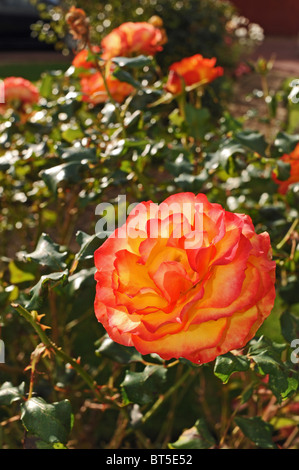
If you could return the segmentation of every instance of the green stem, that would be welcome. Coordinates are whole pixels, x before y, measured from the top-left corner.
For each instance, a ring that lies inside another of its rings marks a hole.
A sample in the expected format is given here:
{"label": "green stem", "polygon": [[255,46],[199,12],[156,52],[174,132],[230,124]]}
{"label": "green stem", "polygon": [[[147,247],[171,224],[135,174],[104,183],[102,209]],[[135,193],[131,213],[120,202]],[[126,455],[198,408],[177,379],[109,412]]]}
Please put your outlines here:
{"label": "green stem", "polygon": [[167,392],[163,395],[160,396],[158,400],[157,400],[149,411],[143,416],[142,420],[142,424],[143,424],[151,418],[152,416],[169,397],[183,384],[192,371],[192,370],[193,369],[189,368],[188,369],[177,381],[173,386],[169,388]]}
{"label": "green stem", "polygon": [[299,218],[296,218],[288,231],[282,240],[278,243],[276,247],[277,249],[281,249],[282,247],[288,240],[295,229],[299,221]]}
{"label": "green stem", "polygon": [[[96,68],[101,75],[101,76],[103,80],[104,86],[108,96],[111,102],[114,106],[116,116],[119,123],[121,125],[123,138],[126,138],[126,132],[123,118],[120,112],[118,107],[118,103],[116,102],[112,96],[106,80],[106,73],[96,60],[95,64]],[[92,46],[89,40],[87,43],[90,52],[93,54],[92,47]]]}
{"label": "green stem", "polygon": [[103,402],[103,397],[97,388],[97,385],[93,379],[87,371],[74,359],[67,354],[65,352],[49,339],[42,326],[38,321],[36,312],[30,312],[20,305],[18,304],[12,304],[12,307],[22,316],[29,322],[34,329],[38,335],[40,339],[47,349],[51,350],[60,358],[66,363],[70,364],[77,372],[93,392],[97,399]]}

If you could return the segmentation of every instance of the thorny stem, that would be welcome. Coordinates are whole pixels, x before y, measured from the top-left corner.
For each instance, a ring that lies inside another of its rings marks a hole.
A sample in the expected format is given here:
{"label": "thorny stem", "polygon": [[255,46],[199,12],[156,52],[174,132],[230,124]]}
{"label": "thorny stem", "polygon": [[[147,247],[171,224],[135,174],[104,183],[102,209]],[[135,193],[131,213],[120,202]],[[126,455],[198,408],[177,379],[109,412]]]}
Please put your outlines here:
{"label": "thorny stem", "polygon": [[192,371],[192,370],[190,367],[177,381],[173,386],[169,388],[167,392],[163,395],[161,395],[148,412],[143,416],[142,421],[141,419],[142,423],[143,424],[149,420],[152,416],[169,397],[183,384]]}
{"label": "thorny stem", "polygon": [[[219,444],[219,448],[220,448],[224,445],[228,432],[233,421],[240,408],[242,407],[243,403],[241,399],[240,399],[239,403],[231,414],[228,420],[227,421],[226,426],[223,432],[222,431],[222,436]],[[243,395],[252,387],[251,383],[244,389],[243,394]]]}
{"label": "thorny stem", "polygon": [[288,240],[294,231],[299,221],[299,218],[296,218],[288,231],[282,240],[278,243],[276,247],[277,249],[281,249],[283,246]]}
{"label": "thorny stem", "polygon": [[98,400],[103,401],[103,397],[99,391],[98,392],[97,386],[93,379],[87,371],[74,359],[67,354],[60,348],[56,344],[51,341],[43,329],[41,324],[37,321],[35,313],[31,313],[19,304],[12,304],[12,307],[29,322],[36,332],[44,345],[48,350],[52,351],[66,363],[70,364],[77,372],[82,378],[88,386],[92,391]]}
{"label": "thorny stem", "polygon": [[[106,74],[102,67],[99,65],[97,61],[96,60],[95,65],[95,66],[98,72],[100,73],[103,80],[104,86],[106,90],[108,96],[112,104],[114,105],[115,113],[117,117],[119,124],[120,122],[123,138],[126,138],[126,134],[124,122],[123,118],[120,112],[118,107],[118,103],[116,102],[112,96],[106,80]],[[90,52],[93,53],[92,48],[92,46],[89,40],[88,40],[87,44]]]}
{"label": "thorny stem", "polygon": [[31,399],[33,392],[34,381],[35,369],[35,364],[32,365],[32,366],[30,378],[30,381],[28,395],[28,400]]}

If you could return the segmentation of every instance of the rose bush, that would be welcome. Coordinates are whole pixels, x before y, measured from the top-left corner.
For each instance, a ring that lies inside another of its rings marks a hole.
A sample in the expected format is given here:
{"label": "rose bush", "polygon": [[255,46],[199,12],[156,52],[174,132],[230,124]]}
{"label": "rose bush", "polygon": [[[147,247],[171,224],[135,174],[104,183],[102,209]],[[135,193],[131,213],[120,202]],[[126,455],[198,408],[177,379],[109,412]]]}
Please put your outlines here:
{"label": "rose bush", "polygon": [[[283,122],[283,132],[273,132],[280,119],[274,112],[277,96],[271,93],[271,114],[267,115],[269,134],[247,128],[252,118],[218,107],[224,80],[200,82],[197,62],[181,71],[180,83],[192,82],[181,95],[165,92],[168,64],[158,53],[154,58],[128,51],[131,56],[102,61],[100,40],[93,42],[92,23],[83,10],[72,9],[67,17],[72,35],[78,40],[78,55],[68,69],[43,74],[36,83],[41,98],[21,121],[17,99],[9,110],[0,116],[0,300],[1,363],[3,342],[5,347],[5,364],[0,363],[0,411],[1,433],[0,445],[4,448],[174,449],[231,448],[299,448],[297,409],[299,394],[298,351],[293,346],[298,333],[298,185],[293,185],[287,195],[279,193],[271,174],[287,180],[290,166],[279,158],[293,153],[299,141],[299,135],[290,135]],[[223,64],[223,56],[198,47],[196,51]],[[212,11],[213,1],[206,0],[199,5]],[[187,38],[185,28],[176,29],[179,38]],[[152,26],[163,27],[159,18],[152,18]],[[258,66],[264,88],[267,76]],[[104,206],[105,220],[96,221]],[[195,34],[190,33],[190,41],[196,47]],[[214,64],[205,72],[209,74],[218,67]],[[182,8],[179,25],[184,23]]]}
{"label": "rose bush", "polygon": [[[272,310],[275,296],[275,262],[271,260],[271,249],[269,235],[265,233],[257,235],[248,216],[227,212],[220,205],[209,203],[204,194],[181,193],[167,198],[160,206],[145,202],[137,206],[129,216],[125,225],[117,230],[95,253],[97,291],[95,303],[95,314],[113,340],[127,346],[134,346],[143,354],[157,353],[165,359],[184,357],[195,363],[211,362],[217,356],[237,348],[242,348],[254,335],[259,327]],[[202,216],[202,229],[195,225]]]}

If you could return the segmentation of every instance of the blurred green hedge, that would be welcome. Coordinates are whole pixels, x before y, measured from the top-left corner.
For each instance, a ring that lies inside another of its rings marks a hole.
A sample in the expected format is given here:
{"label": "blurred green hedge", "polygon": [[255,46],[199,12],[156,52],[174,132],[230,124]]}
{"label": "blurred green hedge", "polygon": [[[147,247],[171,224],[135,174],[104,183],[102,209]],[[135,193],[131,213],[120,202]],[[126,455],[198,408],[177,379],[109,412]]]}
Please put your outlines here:
{"label": "blurred green hedge", "polygon": [[54,43],[58,49],[63,49],[67,54],[73,46],[67,35],[67,29],[64,19],[65,14],[72,5],[83,8],[89,17],[93,28],[93,43],[99,43],[102,37],[124,22],[131,21],[148,21],[153,14],[162,17],[169,41],[157,58],[159,65],[166,68],[173,62],[200,52],[205,57],[217,57],[219,65],[234,68],[242,53],[247,52],[263,37],[262,29],[239,16],[237,11],[230,1],[216,0],[134,0],[127,2],[119,0],[109,0],[109,2],[86,0],[64,0],[60,6],[50,8],[39,0],[30,0],[39,8],[41,20],[32,26],[33,34],[41,40]]}

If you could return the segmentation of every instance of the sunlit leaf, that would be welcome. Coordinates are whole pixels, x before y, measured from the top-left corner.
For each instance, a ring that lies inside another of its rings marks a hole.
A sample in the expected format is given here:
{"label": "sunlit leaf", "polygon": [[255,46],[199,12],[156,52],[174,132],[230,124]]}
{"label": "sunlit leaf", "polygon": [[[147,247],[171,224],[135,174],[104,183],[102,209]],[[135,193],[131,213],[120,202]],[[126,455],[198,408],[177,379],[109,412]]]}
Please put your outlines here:
{"label": "sunlit leaf", "polygon": [[57,270],[59,269],[64,270],[66,266],[65,260],[68,254],[66,250],[62,252],[59,245],[51,240],[50,236],[44,233],[40,237],[37,244],[36,249],[31,253],[24,253],[23,255],[25,259],[29,261],[31,260],[43,266],[47,266]]}
{"label": "sunlit leaf", "polygon": [[168,444],[169,449],[208,449],[213,448],[216,442],[209,429],[204,419],[198,419],[193,427],[184,431],[178,439],[178,440],[172,443]]}
{"label": "sunlit leaf", "polygon": [[164,389],[165,383],[166,383],[167,369],[160,366],[146,366],[143,372],[137,372],[127,371],[124,379],[121,385],[124,400],[126,403],[133,402],[141,405],[149,403],[157,399]]}

